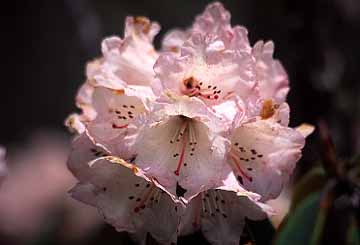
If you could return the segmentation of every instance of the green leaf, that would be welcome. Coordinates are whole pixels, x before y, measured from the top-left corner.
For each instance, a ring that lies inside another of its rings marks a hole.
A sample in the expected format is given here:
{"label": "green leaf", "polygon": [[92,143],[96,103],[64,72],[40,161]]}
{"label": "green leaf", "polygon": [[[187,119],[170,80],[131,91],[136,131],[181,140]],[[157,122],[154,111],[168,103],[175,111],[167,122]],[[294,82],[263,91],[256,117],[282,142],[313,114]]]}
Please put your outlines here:
{"label": "green leaf", "polygon": [[310,171],[298,182],[294,188],[290,210],[295,210],[295,209],[298,205],[300,203],[311,194],[315,192],[318,192],[325,186],[326,182],[326,177],[324,169],[321,167],[316,167],[318,168],[314,168]]}
{"label": "green leaf", "polygon": [[[293,212],[288,218],[287,222],[277,236],[274,245],[287,245],[289,244],[294,245],[298,245],[311,244],[311,240],[317,240],[313,237],[314,229],[321,229],[321,227],[314,228],[317,225],[319,225],[318,217],[319,209],[320,195],[318,191],[317,193],[313,193],[306,197],[302,202],[298,204],[296,209]],[[319,234],[319,231],[316,232]]]}
{"label": "green leaf", "polygon": [[353,221],[350,226],[348,231],[347,242],[348,245],[360,245],[360,228],[358,223],[354,217],[353,220]]}

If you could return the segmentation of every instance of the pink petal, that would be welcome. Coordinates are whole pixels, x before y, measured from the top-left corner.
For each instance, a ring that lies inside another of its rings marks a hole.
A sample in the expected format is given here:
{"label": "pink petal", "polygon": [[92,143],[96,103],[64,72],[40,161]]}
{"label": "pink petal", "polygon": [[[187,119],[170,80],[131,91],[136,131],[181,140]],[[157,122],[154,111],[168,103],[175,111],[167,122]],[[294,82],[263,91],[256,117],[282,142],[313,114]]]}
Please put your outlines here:
{"label": "pink petal", "polygon": [[7,168],[5,160],[5,149],[1,147],[0,148],[0,187],[7,174]]}
{"label": "pink petal", "polygon": [[230,14],[223,6],[220,2],[216,2],[208,5],[205,10],[202,14],[196,17],[196,21],[193,25],[193,31],[201,32],[207,34],[217,34],[221,33],[222,29],[228,28],[232,27],[230,25]]}
{"label": "pink petal", "polygon": [[287,94],[289,90],[289,83],[287,74],[285,70],[281,64],[278,60],[273,59],[274,45],[272,41],[265,43],[259,40],[254,46],[252,52],[256,60],[256,78],[259,84],[259,88],[260,94],[263,99],[274,99],[277,103],[281,103],[285,101]]}
{"label": "pink petal", "polygon": [[94,108],[97,113],[97,117],[89,123],[87,129],[89,134],[94,140],[96,142],[104,146],[111,152],[116,155],[122,156],[123,158],[128,159],[133,155],[130,148],[133,142],[137,132],[137,127],[132,123],[137,117],[146,112],[146,108],[139,97],[125,95],[123,91],[106,89],[107,88],[97,87],[94,92],[93,99]]}
{"label": "pink petal", "polygon": [[[170,116],[162,121],[151,123],[143,128],[136,142],[135,147],[137,154],[135,161],[138,166],[143,169],[146,175],[154,178],[172,194],[184,197],[185,203],[200,192],[220,185],[223,176],[221,174],[224,164],[225,141],[219,136],[215,137],[206,125],[196,120],[180,116]],[[178,195],[178,188],[186,190],[182,195]]]}
{"label": "pink petal", "polygon": [[214,37],[204,36],[199,33],[195,33],[183,45],[181,51],[181,55],[170,53],[162,54],[157,61],[154,68],[157,77],[162,84],[164,90],[169,90],[179,95],[187,95],[191,97],[195,96],[201,99],[206,103],[211,105],[221,103],[223,100],[232,95],[237,95],[241,97],[246,97],[255,84],[253,70],[253,60],[249,53],[243,52],[237,52],[226,49],[222,41]]}
{"label": "pink petal", "polygon": [[180,228],[180,234],[185,235],[190,234],[195,231],[200,229],[208,241],[212,244],[239,244],[240,237],[245,223],[245,217],[254,220],[266,219],[266,214],[263,210],[264,203],[260,205],[250,198],[245,196],[237,196],[235,192],[218,190],[210,190],[200,194],[194,199],[190,203],[184,215],[181,219]]}
{"label": "pink petal", "polygon": [[[106,221],[111,224],[119,231],[126,231],[137,234],[141,234],[144,230],[151,233],[156,240],[166,243],[176,242],[178,222],[177,205],[167,193],[158,187],[142,174],[141,170],[130,164],[115,164],[105,160],[102,149],[93,145],[91,141],[85,134],[74,141],[73,149],[68,164],[70,169],[81,182],[71,192],[72,196],[81,201],[91,205],[96,206],[103,215]],[[93,160],[100,157],[98,161]],[[90,167],[89,162],[93,162]]]}
{"label": "pink petal", "polygon": [[307,137],[314,132],[315,128],[314,126],[306,123],[304,123],[300,125],[295,128],[296,130],[302,134],[305,138]]}
{"label": "pink petal", "polygon": [[227,122],[225,122],[225,118],[220,114],[206,106],[204,102],[197,98],[184,96],[178,96],[168,93],[167,96],[161,97],[156,102],[151,105],[153,106],[152,117],[154,121],[160,121],[167,117],[173,116],[177,116],[181,115],[188,118],[193,118],[203,123],[210,128],[211,131],[216,132],[221,132],[227,130]]}
{"label": "pink petal", "polygon": [[104,57],[104,61],[102,65],[102,72],[99,76],[94,78],[103,86],[106,86],[107,80],[111,81],[108,87],[117,89],[121,86],[128,85],[136,85],[149,86],[154,77],[153,66],[158,56],[152,44],[152,41],[154,37],[158,32],[160,28],[157,23],[151,23],[147,18],[141,17],[128,17],[126,20],[125,33],[125,37],[123,40],[117,37],[111,37],[104,40],[102,44],[102,50]]}
{"label": "pink petal", "polygon": [[153,66],[158,56],[152,44],[152,41],[154,37],[158,32],[160,28],[158,24],[154,22],[150,22],[146,17],[127,17],[125,25],[125,33],[123,39],[113,36],[104,39],[102,43],[102,49],[103,57],[91,63],[87,67],[87,73],[88,81],[94,86],[101,86],[116,89],[126,89],[128,85],[132,85],[149,86],[154,78]]}
{"label": "pink petal", "polygon": [[172,30],[165,34],[164,38],[162,42],[162,47],[164,51],[167,51],[176,53],[180,52],[180,48],[189,36],[190,34],[189,32],[180,30],[178,29],[174,29],[176,30]]}
{"label": "pink petal", "polygon": [[229,155],[229,162],[238,176],[239,181],[249,190],[258,193],[262,196],[262,200],[266,200],[276,198],[280,193],[284,184],[288,179],[291,174],[296,163],[301,158],[301,150],[304,145],[305,141],[303,136],[295,130],[290,128],[285,127],[271,120],[259,120],[257,121],[244,124],[236,129],[231,139],[232,149]]}
{"label": "pink petal", "polygon": [[162,46],[165,51],[169,51],[173,52],[178,53],[186,40],[190,38],[193,33],[200,33],[206,36],[215,36],[224,43],[225,47],[231,50],[238,50],[238,51],[251,53],[251,49],[247,35],[247,31],[245,27],[240,26],[236,26],[232,28],[230,24],[230,14],[223,6],[220,2],[216,2],[207,6],[205,10],[201,15],[197,16],[195,21],[192,26],[184,31],[176,29],[171,31],[165,35]]}
{"label": "pink petal", "polygon": [[82,116],[78,114],[74,113],[73,113],[66,118],[65,122],[65,126],[67,126],[70,131],[75,133],[80,134],[84,133],[86,128],[84,123],[82,122],[84,121]]}
{"label": "pink petal", "polygon": [[81,114],[79,119],[83,122],[92,120],[96,117],[96,113],[92,105],[92,97],[94,89],[94,88],[89,82],[85,82],[79,89],[77,94],[76,97],[76,106],[82,110],[82,114]]}

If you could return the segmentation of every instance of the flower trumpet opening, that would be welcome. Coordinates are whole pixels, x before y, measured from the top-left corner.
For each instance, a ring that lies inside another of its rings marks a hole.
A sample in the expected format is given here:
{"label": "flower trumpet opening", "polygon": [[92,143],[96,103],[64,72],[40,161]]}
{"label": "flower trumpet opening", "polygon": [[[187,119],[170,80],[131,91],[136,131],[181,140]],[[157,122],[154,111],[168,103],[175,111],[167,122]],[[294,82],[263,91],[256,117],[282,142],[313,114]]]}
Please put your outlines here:
{"label": "flower trumpet opening", "polygon": [[159,122],[151,123],[142,129],[135,145],[135,150],[137,154],[136,161],[137,166],[143,169],[146,175],[157,179],[159,183],[169,190],[175,196],[178,184],[185,190],[184,199],[188,201],[202,191],[215,186],[221,179],[216,175],[223,170],[223,159],[225,152],[225,143],[217,138],[206,125],[196,119],[178,115],[179,116],[168,116]]}
{"label": "flower trumpet opening", "polygon": [[216,88],[218,87],[210,84],[204,84],[204,82],[200,82],[196,79],[194,77],[190,77],[183,80],[183,86],[182,90],[181,90],[183,94],[189,96],[189,97],[193,97],[193,96],[202,98],[208,100],[215,100],[219,99],[219,95],[221,92],[221,90]]}
{"label": "flower trumpet opening", "polygon": [[180,175],[180,171],[182,166],[187,166],[187,162],[184,162],[185,156],[186,155],[193,156],[196,148],[197,143],[196,138],[196,134],[194,130],[194,126],[192,125],[192,121],[193,119],[183,116],[178,116],[181,121],[178,128],[174,130],[174,134],[170,140],[170,144],[175,144],[176,149],[174,155],[173,153],[173,158],[178,159],[178,161],[176,169],[174,172],[175,175],[178,176]]}

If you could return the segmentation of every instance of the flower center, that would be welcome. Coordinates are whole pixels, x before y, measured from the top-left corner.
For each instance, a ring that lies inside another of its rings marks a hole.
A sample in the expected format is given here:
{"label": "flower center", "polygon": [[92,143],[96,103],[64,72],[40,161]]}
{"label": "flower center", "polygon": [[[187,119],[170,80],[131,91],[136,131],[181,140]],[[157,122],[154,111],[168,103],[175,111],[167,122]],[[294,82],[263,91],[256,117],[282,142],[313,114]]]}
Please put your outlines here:
{"label": "flower center", "polygon": [[217,86],[215,86],[211,84],[204,84],[203,82],[199,82],[198,80],[191,76],[191,77],[184,79],[183,82],[182,93],[189,96],[189,97],[193,97],[194,96],[203,98],[209,100],[215,100],[219,99],[219,95],[221,94],[221,90],[217,89]]}

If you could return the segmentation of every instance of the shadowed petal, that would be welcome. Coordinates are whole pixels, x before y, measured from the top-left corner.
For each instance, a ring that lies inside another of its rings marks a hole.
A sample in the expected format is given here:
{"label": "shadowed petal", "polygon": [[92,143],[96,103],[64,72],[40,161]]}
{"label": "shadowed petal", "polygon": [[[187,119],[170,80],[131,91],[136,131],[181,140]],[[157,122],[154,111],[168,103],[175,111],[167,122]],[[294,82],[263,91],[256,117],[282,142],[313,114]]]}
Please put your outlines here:
{"label": "shadowed petal", "polygon": [[210,190],[200,194],[191,201],[183,216],[182,216],[179,230],[181,235],[191,234],[197,230],[201,230],[207,240],[212,244],[239,244],[240,237],[245,223],[245,217],[254,220],[259,220],[267,218],[266,212],[269,208],[265,204],[261,204],[252,199],[244,193],[239,197],[235,192],[220,190]]}
{"label": "shadowed petal", "polygon": [[68,163],[69,168],[81,182],[71,190],[72,197],[98,208],[107,222],[111,224],[119,231],[127,231],[135,234],[141,236],[143,231],[150,232],[154,238],[161,242],[165,243],[176,242],[177,236],[177,228],[179,220],[177,212],[177,205],[167,193],[156,184],[144,176],[141,170],[137,169],[134,165],[119,161],[111,162],[102,154],[97,154],[101,149],[92,144],[91,140],[85,134],[74,140],[73,150]]}

